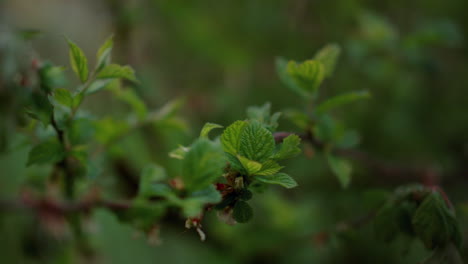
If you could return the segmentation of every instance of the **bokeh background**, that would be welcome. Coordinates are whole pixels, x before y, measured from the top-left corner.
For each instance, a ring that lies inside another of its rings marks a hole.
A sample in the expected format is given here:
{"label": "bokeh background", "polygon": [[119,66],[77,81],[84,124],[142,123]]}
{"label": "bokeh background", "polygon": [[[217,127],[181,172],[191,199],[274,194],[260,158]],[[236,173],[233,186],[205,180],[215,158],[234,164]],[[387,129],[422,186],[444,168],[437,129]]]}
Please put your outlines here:
{"label": "bokeh background", "polygon": [[[353,90],[369,90],[373,98],[337,110],[334,114],[348,127],[357,131],[361,140],[359,148],[378,158],[407,166],[425,167],[435,177],[454,203],[466,241],[468,234],[468,48],[468,30],[467,1],[340,0],[328,1],[310,0],[210,0],[193,1],[183,0],[0,0],[0,79],[2,143],[5,147],[22,139],[10,125],[8,111],[14,111],[15,98],[8,98],[2,86],[15,77],[14,72],[35,57],[68,66],[68,48],[63,36],[73,39],[88,55],[91,65],[97,48],[112,33],[115,37],[114,61],[134,67],[141,82],[135,89],[149,106],[157,108],[176,98],[182,99],[180,118],[132,134],[121,143],[127,151],[116,155],[125,162],[124,170],[138,171],[149,162],[176,166],[167,156],[168,151],[195,138],[202,125],[208,121],[226,125],[245,116],[245,107],[271,102],[274,110],[279,111],[296,107],[299,98],[280,83],[273,65],[277,56],[298,60],[308,59],[325,44],[336,43],[342,47],[342,54],[333,77],[322,87],[321,96],[325,97]],[[66,238],[57,239],[38,226],[38,220],[27,213],[9,213],[0,216],[0,263],[313,263],[416,263],[429,254],[420,242],[402,237],[390,244],[377,241],[369,224],[346,229],[347,223],[366,216],[375,206],[378,197],[400,185],[424,180],[410,175],[379,175],[361,163],[356,163],[350,188],[343,190],[319,155],[304,155],[287,163],[288,173],[296,177],[300,187],[290,190],[275,188],[255,197],[255,221],[243,225],[229,226],[217,220],[213,213],[203,222],[208,241],[201,242],[193,230],[185,230],[183,218],[174,217],[163,221],[160,236],[163,244],[156,246],[147,243],[146,238],[105,211],[95,211],[86,224],[96,255],[91,259],[82,259]],[[0,195],[15,198],[23,185],[40,183],[48,168],[37,167],[25,168],[28,147],[19,145],[0,154]],[[98,115],[118,115],[128,110],[107,96],[98,94],[89,99],[85,107]],[[15,42],[12,31],[37,28],[43,34],[26,44]],[[114,170],[106,166],[98,177],[112,188]],[[294,125],[281,118],[280,130],[293,131]],[[461,255],[468,258],[468,248],[465,242]],[[69,69],[71,84],[75,81]]]}

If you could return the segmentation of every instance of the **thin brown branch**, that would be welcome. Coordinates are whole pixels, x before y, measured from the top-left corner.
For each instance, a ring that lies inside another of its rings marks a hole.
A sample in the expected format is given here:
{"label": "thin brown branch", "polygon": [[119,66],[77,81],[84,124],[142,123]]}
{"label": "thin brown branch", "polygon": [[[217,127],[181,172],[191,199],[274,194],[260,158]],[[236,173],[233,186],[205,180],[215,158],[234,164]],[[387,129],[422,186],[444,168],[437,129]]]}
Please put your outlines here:
{"label": "thin brown branch", "polygon": [[[433,186],[438,184],[439,176],[434,168],[427,166],[418,166],[403,164],[382,159],[363,151],[352,149],[334,149],[333,153],[339,156],[347,158],[360,163],[364,166],[368,168],[382,179],[393,182],[399,183],[408,181],[408,180],[421,182],[428,186]],[[318,140],[311,132],[304,134],[297,134],[302,140],[311,144],[313,148],[322,151],[325,149],[326,145]],[[293,133],[287,132],[277,132],[273,135],[277,143],[282,142],[282,140]]]}
{"label": "thin brown branch", "polygon": [[29,210],[40,212],[46,212],[63,215],[67,215],[71,213],[77,213],[90,212],[97,208],[106,208],[112,211],[125,211],[131,207],[131,203],[124,201],[115,201],[105,200],[97,198],[93,199],[85,199],[75,202],[54,200],[50,198],[43,198],[33,197],[30,195],[22,195],[21,199],[12,200],[4,199],[0,200],[0,211]]}

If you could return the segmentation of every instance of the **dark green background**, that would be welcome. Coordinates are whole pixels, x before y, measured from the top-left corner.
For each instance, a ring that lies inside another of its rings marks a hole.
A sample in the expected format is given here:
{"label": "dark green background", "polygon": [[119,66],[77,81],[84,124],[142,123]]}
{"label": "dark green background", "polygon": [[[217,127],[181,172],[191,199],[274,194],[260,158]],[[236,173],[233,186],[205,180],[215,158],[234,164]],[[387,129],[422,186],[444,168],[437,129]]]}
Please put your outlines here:
{"label": "dark green background", "polygon": [[[310,59],[318,49],[328,43],[338,43],[343,51],[333,78],[326,81],[321,90],[321,96],[326,97],[353,90],[369,90],[373,98],[342,107],[333,113],[347,126],[359,132],[361,139],[360,149],[380,158],[411,166],[423,166],[440,176],[440,183],[454,203],[466,239],[468,214],[468,66],[467,62],[468,2],[463,0],[441,1],[359,1],[345,0],[327,1],[285,0],[189,1],[185,0],[147,1],[142,0],[48,1],[0,0],[0,41],[1,85],[14,76],[10,71],[26,63],[19,50],[33,48],[37,53],[31,56],[68,66],[68,53],[63,34],[74,40],[89,56],[91,64],[97,47],[111,34],[115,33],[114,61],[132,65],[142,81],[136,91],[150,107],[156,108],[177,97],[185,97],[181,115],[184,122],[134,134],[121,143],[132,156],[122,155],[136,172],[149,161],[173,166],[166,153],[177,146],[191,141],[206,121],[225,125],[244,117],[246,106],[271,102],[275,111],[297,107],[300,98],[280,84],[273,62],[277,56],[300,60]],[[162,245],[155,247],[147,244],[143,236],[134,236],[134,230],[118,222],[114,216],[104,211],[96,211],[87,223],[92,243],[99,254],[92,260],[80,260],[71,246],[41,231],[35,218],[27,214],[9,214],[0,219],[0,263],[417,263],[428,254],[420,242],[401,238],[389,245],[376,240],[370,224],[320,240],[316,233],[335,230],[341,222],[360,218],[372,210],[377,192],[393,190],[396,186],[421,180],[400,175],[390,178],[368,170],[366,164],[356,163],[350,188],[344,191],[319,155],[312,158],[301,157],[287,163],[287,172],[297,179],[299,187],[292,190],[274,188],[254,199],[255,218],[253,222],[232,227],[220,222],[212,213],[204,223],[208,239],[202,244],[193,230],[185,231],[183,218],[172,218],[164,221],[161,228]],[[15,198],[21,186],[40,183],[48,173],[47,167],[24,168],[29,147],[17,146],[12,151],[0,154],[0,195]],[[127,111],[104,94],[91,97],[84,107],[100,116],[116,116]],[[8,32],[18,29],[39,29],[45,33],[25,47],[12,44]],[[21,141],[21,137],[4,118],[1,125],[8,128],[7,145]],[[16,111],[11,102],[2,101],[1,112]],[[294,130],[292,124],[281,118],[280,130]],[[112,172],[103,168],[102,181],[112,180]],[[464,257],[468,256],[466,242],[461,250]],[[77,80],[68,69],[72,85]],[[0,86],[0,95],[7,87]]]}

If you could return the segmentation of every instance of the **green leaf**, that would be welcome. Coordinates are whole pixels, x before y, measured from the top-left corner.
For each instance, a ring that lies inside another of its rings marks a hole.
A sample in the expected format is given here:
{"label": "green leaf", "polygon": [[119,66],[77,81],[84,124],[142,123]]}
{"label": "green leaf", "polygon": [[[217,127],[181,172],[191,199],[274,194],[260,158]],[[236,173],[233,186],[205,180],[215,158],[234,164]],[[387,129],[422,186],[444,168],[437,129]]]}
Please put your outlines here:
{"label": "green leaf", "polygon": [[260,171],[256,172],[255,175],[259,175],[266,176],[275,174],[285,167],[279,165],[278,163],[272,160],[269,160],[264,163],[263,163],[261,168]]}
{"label": "green leaf", "polygon": [[97,61],[96,66],[96,71],[99,71],[104,67],[110,63],[110,59],[113,46],[113,36],[110,36],[99,49],[96,56]]}
{"label": "green leaf", "polygon": [[432,192],[425,198],[414,214],[412,220],[415,232],[429,250],[438,247],[442,247],[452,242],[459,247],[461,243],[461,235],[457,221],[452,211],[447,206],[444,200],[438,192]]}
{"label": "green leaf", "polygon": [[182,170],[182,178],[187,189],[191,191],[198,190],[205,188],[212,184],[212,182],[222,175],[222,171],[226,164],[225,156],[221,147],[217,144],[206,139],[198,139],[190,148],[183,161]]}
{"label": "green leaf", "polygon": [[249,119],[249,120],[253,120],[257,121],[261,123],[268,129],[271,131],[275,131],[278,126],[278,120],[282,113],[278,112],[277,112],[272,115],[270,114],[271,112],[271,105],[270,103],[266,103],[262,106],[252,106],[247,109],[247,115]]}
{"label": "green leaf", "polygon": [[169,157],[171,157],[177,159],[183,160],[186,154],[190,149],[181,145],[178,145],[180,146],[176,149],[175,149],[169,153]]}
{"label": "green leaf", "polygon": [[128,104],[137,115],[140,121],[146,118],[148,113],[148,110],[145,103],[142,100],[135,92],[134,90],[130,89],[120,89],[116,91],[115,92],[115,93],[118,99]]}
{"label": "green leaf", "polygon": [[252,175],[259,171],[262,167],[262,164],[258,162],[251,160],[239,155],[237,155],[238,160],[240,161],[242,165],[245,169],[247,171],[248,175]]}
{"label": "green leaf", "polygon": [[439,247],[435,249],[432,255],[428,258],[424,260],[421,264],[462,264],[464,263],[460,254],[460,253],[457,248],[453,243],[449,243],[449,244],[443,247]]}
{"label": "green leaf", "polygon": [[244,129],[247,125],[248,123],[245,121],[237,121],[232,124],[226,128],[221,136],[221,141],[224,151],[231,154],[235,156],[238,154],[240,147],[240,137]]}
{"label": "green leaf", "polygon": [[[161,193],[159,192],[155,194],[155,190],[161,189],[157,185],[155,189],[155,184],[167,178],[166,170],[162,167],[158,165],[154,164],[150,164],[145,167],[142,172],[140,176],[140,183],[139,187],[138,196],[143,197],[147,197],[154,196]],[[161,187],[164,188],[166,187]]]}
{"label": "green leaf", "polygon": [[251,199],[253,195],[252,192],[247,189],[241,189],[239,193],[238,192],[238,197],[240,200],[247,201]]}
{"label": "green leaf", "polygon": [[342,105],[356,101],[362,99],[369,98],[370,96],[369,92],[367,91],[359,91],[355,92],[352,92],[340,95],[333,97],[318,105],[315,111],[319,114],[330,111],[332,109]]}
{"label": "green leaf", "polygon": [[209,204],[216,204],[221,202],[221,195],[212,184],[206,188],[192,193],[185,199],[181,202],[183,211],[186,217],[194,217],[199,215],[202,211],[205,206]]}
{"label": "green leaf", "polygon": [[66,89],[62,88],[58,88],[60,89],[55,89],[53,93],[53,98],[59,103],[70,108],[72,108],[74,102],[73,97],[70,91]]}
{"label": "green leaf", "polygon": [[251,121],[242,131],[240,137],[240,141],[239,154],[251,160],[262,162],[266,161],[273,153],[275,146],[275,141],[272,133],[257,121]]}
{"label": "green leaf", "polygon": [[69,55],[72,68],[76,75],[78,76],[82,83],[86,82],[88,78],[88,70],[87,59],[82,50],[74,43],[71,40],[67,39],[69,47]]}
{"label": "green leaf", "polygon": [[383,207],[379,209],[373,221],[373,225],[377,238],[386,242],[389,242],[395,239],[399,232],[400,232],[399,227],[397,222],[398,208],[394,203],[387,202]]}
{"label": "green leaf", "polygon": [[295,92],[302,97],[307,98],[310,96],[310,95],[301,89],[295,82],[292,77],[288,74],[287,67],[288,61],[282,57],[278,57],[275,61],[276,70],[279,77],[282,83],[288,88]]}
{"label": "green leaf", "polygon": [[335,68],[335,66],[341,51],[341,48],[336,44],[329,44],[317,52],[314,58],[316,60],[321,62],[324,66],[325,72],[325,76],[329,78],[332,74]]}
{"label": "green leaf", "polygon": [[279,150],[277,151],[273,157],[273,159],[275,159],[279,160],[291,158],[301,153],[301,149],[299,147],[301,141],[300,137],[294,134],[291,134],[283,140],[282,144],[280,146]]}
{"label": "green leaf", "polygon": [[39,164],[54,163],[59,161],[63,159],[65,155],[65,152],[62,146],[58,140],[54,138],[48,140],[37,145],[30,150],[28,157],[27,166],[35,164]]}
{"label": "green leaf", "polygon": [[261,182],[271,184],[277,184],[289,189],[298,186],[297,182],[290,176],[288,174],[282,173],[276,173],[278,174],[267,176],[255,176],[255,179]]}
{"label": "green leaf", "polygon": [[308,60],[301,63],[298,63],[294,61],[287,62],[286,70],[294,85],[291,88],[302,96],[311,97],[315,95],[318,89],[325,77],[325,71],[324,67],[322,63],[316,60]]}
{"label": "green leaf", "polygon": [[208,138],[208,135],[211,130],[218,128],[223,128],[223,126],[213,123],[206,123],[203,127],[200,133],[200,137],[204,138]]}
{"label": "green leaf", "polygon": [[53,90],[57,88],[62,87],[66,84],[66,79],[64,73],[64,68],[62,67],[53,66],[50,62],[46,62],[40,67],[39,72],[39,76],[40,86],[41,90],[45,92],[45,93],[49,93],[53,91]]}
{"label": "green leaf", "polygon": [[351,179],[352,166],[350,162],[344,159],[334,156],[331,154],[327,154],[326,156],[328,164],[333,173],[335,174],[343,188],[347,188],[349,186]]}
{"label": "green leaf", "polygon": [[301,111],[290,109],[285,112],[285,117],[288,119],[299,128],[303,130],[308,129],[310,121],[308,116],[307,115]]}
{"label": "green leaf", "polygon": [[252,219],[253,215],[253,210],[252,208],[247,202],[243,201],[238,201],[235,205],[233,209],[233,216],[235,220],[239,223],[246,223]]}
{"label": "green leaf", "polygon": [[160,202],[156,203],[149,201],[145,199],[134,199],[132,203],[131,207],[123,212],[119,212],[118,217],[123,221],[127,221],[137,228],[141,229],[146,232],[148,232],[152,230],[157,222],[160,221],[161,217],[165,214],[167,204]]}
{"label": "green leaf", "polygon": [[138,81],[135,76],[134,70],[129,66],[123,66],[115,64],[110,64],[106,66],[96,75],[98,79],[119,78],[125,79],[138,83]]}
{"label": "green leaf", "polygon": [[229,153],[225,153],[226,158],[230,165],[231,169],[245,175],[245,174],[249,174],[248,173],[239,160],[236,156],[232,155]]}
{"label": "green leaf", "polygon": [[95,93],[109,86],[114,84],[120,80],[116,79],[99,79],[101,80],[96,80],[92,82],[86,90],[86,93],[87,95]]}

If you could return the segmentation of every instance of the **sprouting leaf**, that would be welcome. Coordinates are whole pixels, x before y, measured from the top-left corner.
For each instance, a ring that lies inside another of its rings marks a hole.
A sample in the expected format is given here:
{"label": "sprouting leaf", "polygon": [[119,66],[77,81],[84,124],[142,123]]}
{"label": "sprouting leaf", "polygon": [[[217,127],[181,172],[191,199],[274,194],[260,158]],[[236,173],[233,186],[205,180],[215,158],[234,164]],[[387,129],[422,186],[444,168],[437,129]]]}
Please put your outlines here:
{"label": "sprouting leaf", "polygon": [[291,158],[295,156],[300,153],[301,153],[301,149],[299,147],[301,141],[300,137],[294,134],[291,134],[283,140],[282,144],[281,144],[279,149],[272,158],[278,160]]}
{"label": "sprouting leaf", "polygon": [[351,175],[352,167],[349,161],[346,160],[332,155],[333,154],[327,154],[327,160],[331,170],[336,176],[344,189],[348,187],[351,180]]}
{"label": "sprouting leaf", "polygon": [[74,43],[71,40],[67,39],[69,47],[69,55],[72,68],[76,75],[78,76],[82,83],[86,82],[88,78],[88,70],[87,59],[85,55],[81,49]]}
{"label": "sprouting leaf", "polygon": [[223,128],[223,126],[217,124],[211,123],[206,123],[203,127],[200,133],[200,137],[204,138],[208,138],[208,134],[209,134],[211,130],[218,128]]}
{"label": "sprouting leaf", "polygon": [[239,223],[246,223],[252,219],[253,215],[253,210],[252,208],[247,202],[243,201],[238,201],[235,205],[233,209],[233,216],[235,220]]}
{"label": "sprouting leaf", "polygon": [[27,166],[35,164],[39,164],[54,163],[59,161],[63,159],[65,155],[65,152],[60,142],[56,138],[52,138],[39,144],[33,147],[29,153],[28,157]]}
{"label": "sprouting leaf", "polygon": [[236,121],[225,129],[221,137],[221,141],[224,151],[231,154],[235,156],[238,154],[240,147],[240,138],[241,134],[248,123],[245,121]]}
{"label": "sprouting leaf", "polygon": [[369,98],[370,96],[369,92],[367,91],[359,91],[355,92],[352,92],[343,94],[333,97],[318,105],[315,111],[320,114],[331,110],[332,109],[342,105],[356,101],[362,99]]}
{"label": "sprouting leaf", "polygon": [[73,106],[73,97],[70,91],[66,89],[62,88],[58,88],[60,89],[55,89],[53,93],[53,98],[59,103],[70,108],[74,107]]}
{"label": "sprouting leaf", "polygon": [[316,60],[321,61],[324,66],[325,72],[325,76],[329,78],[332,74],[341,51],[340,47],[336,44],[328,44],[317,52],[314,58]]}
{"label": "sprouting leaf", "polygon": [[264,163],[263,163],[261,168],[260,171],[256,172],[255,175],[261,175],[266,176],[275,174],[285,167],[279,165],[278,163],[272,160],[269,160]]}
{"label": "sprouting leaf", "polygon": [[320,61],[314,60],[309,60],[299,63],[292,61],[288,62],[286,67],[287,73],[295,84],[292,88],[301,95],[305,95],[306,97],[310,97],[315,95],[318,89],[325,77],[325,70],[323,65]]}
{"label": "sprouting leaf", "polygon": [[226,164],[225,155],[220,145],[205,139],[198,139],[190,148],[183,161],[182,170],[182,176],[186,189],[193,191],[205,188],[211,184],[215,180],[222,175],[222,170]]}
{"label": "sprouting leaf", "polygon": [[247,115],[250,121],[251,120],[255,120],[261,123],[268,129],[271,131],[275,131],[278,126],[278,120],[282,113],[278,112],[277,112],[272,115],[271,114],[271,105],[270,103],[266,103],[262,106],[252,106],[247,109]]}
{"label": "sprouting leaf", "polygon": [[245,169],[247,171],[248,175],[252,175],[256,173],[261,170],[262,166],[262,164],[258,162],[251,160],[242,156],[238,155],[237,157],[240,162]]}
{"label": "sprouting leaf", "polygon": [[181,145],[179,145],[177,149],[175,149],[169,153],[169,156],[173,158],[183,160],[186,154],[190,149]]}
{"label": "sprouting leaf", "polygon": [[456,218],[447,206],[444,200],[438,192],[432,192],[425,198],[414,214],[412,220],[415,232],[429,250],[438,247],[442,247],[452,242],[459,247],[461,243],[461,235]]}
{"label": "sprouting leaf", "polygon": [[290,176],[288,174],[282,173],[277,173],[277,174],[266,176],[255,176],[255,179],[264,183],[273,184],[277,184],[289,189],[298,186],[297,182]]}
{"label": "sprouting leaf", "polygon": [[251,160],[262,162],[266,161],[272,154],[274,150],[275,146],[275,141],[272,133],[258,122],[256,121],[251,121],[242,131],[240,137],[240,141],[239,154]]}
{"label": "sprouting leaf", "polygon": [[97,61],[96,66],[96,71],[99,71],[104,67],[110,63],[111,52],[113,47],[113,36],[109,36],[104,43],[99,49],[96,56]]}
{"label": "sprouting leaf", "polygon": [[138,81],[136,78],[134,71],[130,66],[123,66],[115,64],[110,64],[106,66],[96,75],[98,79],[119,78],[126,79],[137,83]]}

